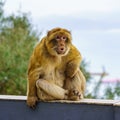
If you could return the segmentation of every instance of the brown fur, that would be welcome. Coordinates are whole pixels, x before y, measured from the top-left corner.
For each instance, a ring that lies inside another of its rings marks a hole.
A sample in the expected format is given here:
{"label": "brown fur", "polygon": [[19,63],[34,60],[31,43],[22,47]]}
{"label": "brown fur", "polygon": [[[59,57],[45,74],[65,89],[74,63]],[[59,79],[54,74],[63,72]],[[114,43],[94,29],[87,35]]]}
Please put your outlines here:
{"label": "brown fur", "polygon": [[[72,39],[71,34],[68,30],[61,28],[55,28],[48,32],[47,36],[44,37],[35,48],[32,55],[30,59],[28,71],[28,81],[27,98],[27,102],[28,106],[33,107],[34,107],[37,100],[39,99],[45,101],[60,99],[73,100],[78,100],[82,98],[84,93],[85,87],[85,79],[82,73],[79,68],[82,58],[80,53],[76,48],[76,47],[72,45]],[[56,36],[60,36],[61,37],[56,37]],[[59,38],[58,39],[58,40],[55,39]]]}

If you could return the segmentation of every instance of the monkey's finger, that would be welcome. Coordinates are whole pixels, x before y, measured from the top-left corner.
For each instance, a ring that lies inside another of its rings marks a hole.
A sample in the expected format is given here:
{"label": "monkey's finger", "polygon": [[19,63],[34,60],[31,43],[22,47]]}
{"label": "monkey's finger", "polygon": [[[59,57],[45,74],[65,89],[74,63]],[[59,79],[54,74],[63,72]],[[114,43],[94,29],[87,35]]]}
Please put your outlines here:
{"label": "monkey's finger", "polygon": [[77,96],[79,95],[79,91],[75,90],[73,90],[74,95],[78,95]]}
{"label": "monkey's finger", "polygon": [[31,107],[34,111],[36,107],[35,103],[34,105],[30,106],[30,109]]}

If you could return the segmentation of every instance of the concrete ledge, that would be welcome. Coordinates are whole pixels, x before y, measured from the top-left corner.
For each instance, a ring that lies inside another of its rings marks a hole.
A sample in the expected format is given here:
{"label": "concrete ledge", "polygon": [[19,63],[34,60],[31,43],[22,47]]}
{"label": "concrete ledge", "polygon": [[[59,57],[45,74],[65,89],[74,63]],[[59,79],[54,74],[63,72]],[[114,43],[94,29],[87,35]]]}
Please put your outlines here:
{"label": "concrete ledge", "polygon": [[0,100],[20,100],[25,101],[27,98],[27,96],[20,96],[8,95],[0,95]]}
{"label": "concrete ledge", "polygon": [[[96,99],[82,99],[84,100],[76,101],[69,101],[63,100],[49,101],[47,102],[58,103],[56,102],[65,103],[76,103],[79,104],[77,103],[81,104],[79,103],[84,104],[82,103],[86,104],[90,104],[105,105],[120,105],[120,100],[110,100]],[[22,101],[26,101],[27,97],[28,96],[21,96],[7,95],[0,95],[0,100],[11,100],[15,101],[13,100],[18,101],[16,100]]]}
{"label": "concrete ledge", "polygon": [[26,105],[26,96],[13,96],[7,95],[9,96],[4,95],[0,95],[0,120],[120,120],[120,101],[118,100],[108,100],[84,99],[80,101],[62,101],[64,100],[59,101],[43,102],[39,102],[35,110],[34,110],[30,108]]}

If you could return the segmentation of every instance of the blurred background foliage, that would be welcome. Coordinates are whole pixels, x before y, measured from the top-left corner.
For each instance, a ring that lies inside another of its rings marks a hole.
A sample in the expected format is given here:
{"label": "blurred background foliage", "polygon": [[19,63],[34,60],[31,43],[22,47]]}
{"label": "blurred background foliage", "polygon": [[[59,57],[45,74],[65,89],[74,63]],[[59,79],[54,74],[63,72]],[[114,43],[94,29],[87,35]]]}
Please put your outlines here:
{"label": "blurred background foliage", "polygon": [[35,44],[38,39],[38,35],[35,33],[37,33],[33,28],[28,18],[27,14],[22,13],[18,13],[18,15],[11,15],[6,17],[4,16],[4,12],[2,8],[4,4],[1,1],[0,3],[0,94],[8,94],[25,95],[26,93],[26,77],[27,69],[29,58]]}
{"label": "blurred background foliage", "polygon": [[[36,30],[32,29],[35,27],[31,24],[29,16],[29,14],[18,12],[18,14],[17,15],[11,14],[13,15],[6,16],[4,15],[4,11],[3,9],[4,3],[0,0],[0,94],[22,95],[26,95],[27,81],[27,69],[29,58],[32,52],[35,45],[39,39],[40,33]],[[114,89],[109,86],[104,89],[104,94],[103,92],[104,97],[99,97],[99,91],[101,91],[102,79],[104,78],[104,74],[101,75],[99,80],[95,83],[94,87],[92,87],[92,82],[93,78],[89,72],[88,71],[87,66],[88,68],[88,63],[84,60],[83,60],[81,65],[80,68],[84,74],[86,78],[87,82],[87,88],[89,88],[90,87],[92,88],[92,92],[87,89],[86,92],[86,97],[89,98],[96,98],[113,99],[117,96],[120,96],[120,84],[116,84],[114,88]]]}

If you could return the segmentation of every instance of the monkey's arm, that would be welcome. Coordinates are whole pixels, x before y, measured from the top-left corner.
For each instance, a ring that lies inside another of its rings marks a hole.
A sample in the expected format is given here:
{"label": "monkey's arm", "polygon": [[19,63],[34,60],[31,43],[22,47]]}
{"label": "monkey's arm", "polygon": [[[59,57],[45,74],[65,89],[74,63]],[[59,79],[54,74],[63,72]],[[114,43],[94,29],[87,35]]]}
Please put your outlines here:
{"label": "monkey's arm", "polygon": [[36,83],[36,82],[39,78],[41,70],[40,68],[37,68],[35,69],[30,72],[29,72],[28,76],[28,80],[27,93],[27,102],[28,106],[33,107],[35,106],[37,100],[38,100],[37,96],[36,92],[37,94],[36,90],[37,92]]}
{"label": "monkey's arm", "polygon": [[77,72],[79,70],[80,64],[82,60],[82,58],[80,52],[73,46],[70,51],[68,55],[68,59],[69,59],[66,66],[66,71],[65,72],[66,76],[71,78],[74,77],[74,76]]}
{"label": "monkey's arm", "polygon": [[35,106],[37,99],[37,93],[36,95],[37,91],[36,93],[37,89],[36,86],[36,82],[39,78],[41,73],[41,68],[39,67],[37,62],[34,56],[34,53],[31,57],[29,64],[28,71],[28,79],[27,83],[28,81],[27,88],[27,102],[28,106],[33,107]]}
{"label": "monkey's arm", "polygon": [[80,62],[80,60],[79,59],[75,59],[71,61],[67,64],[66,68],[66,72],[65,72],[67,77],[71,77],[70,78],[74,77],[74,76],[77,72],[79,68]]}

